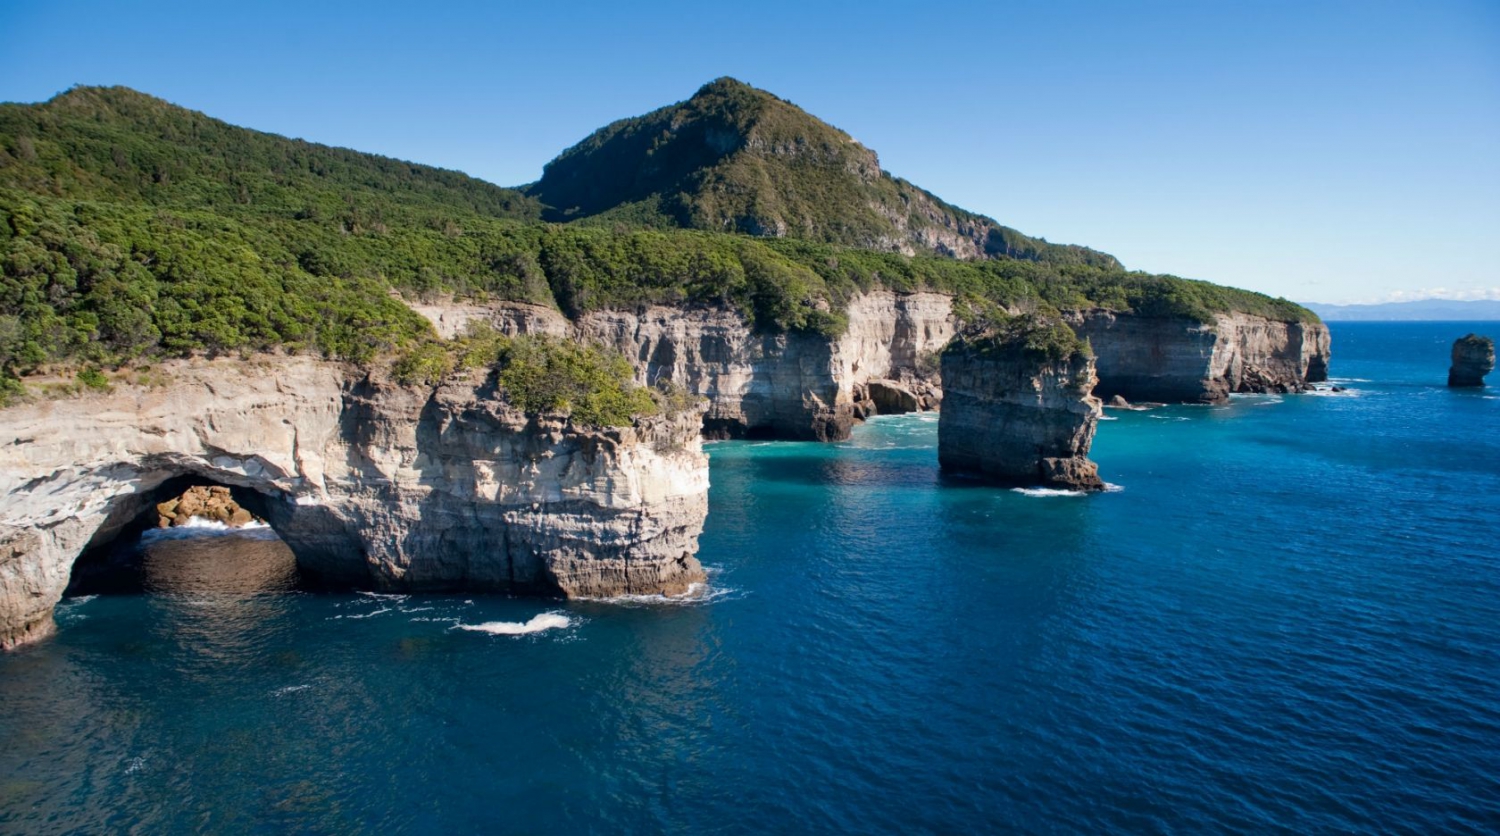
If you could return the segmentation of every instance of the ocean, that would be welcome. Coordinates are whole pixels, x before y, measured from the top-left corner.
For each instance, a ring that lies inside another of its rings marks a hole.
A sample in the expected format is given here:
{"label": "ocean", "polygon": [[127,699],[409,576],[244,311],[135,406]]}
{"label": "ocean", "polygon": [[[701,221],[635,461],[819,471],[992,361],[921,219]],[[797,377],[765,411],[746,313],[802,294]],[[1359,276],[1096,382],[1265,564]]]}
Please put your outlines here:
{"label": "ocean", "polygon": [[59,607],[57,637],[0,658],[0,825],[4,833],[482,833],[1495,832],[1500,823],[1500,387],[1456,392],[1445,387],[1451,340],[1495,323],[1333,323],[1333,374],[1344,393],[1236,397],[1226,406],[1108,412],[1092,454],[1113,491],[1089,496],[988,487],[938,473],[935,414],[876,418],[845,443],[727,442],[711,444],[711,511],[699,551],[712,583],[701,602],[561,602],[475,595],[424,596],[288,593],[219,596],[169,592],[71,597]]}

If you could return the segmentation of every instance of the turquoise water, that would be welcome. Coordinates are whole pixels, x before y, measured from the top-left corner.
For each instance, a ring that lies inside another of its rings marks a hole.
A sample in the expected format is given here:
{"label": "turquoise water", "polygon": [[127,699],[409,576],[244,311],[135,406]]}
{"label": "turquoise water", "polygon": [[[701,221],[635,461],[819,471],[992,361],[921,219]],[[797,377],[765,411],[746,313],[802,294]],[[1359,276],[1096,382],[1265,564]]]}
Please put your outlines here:
{"label": "turquoise water", "polygon": [[[712,445],[711,513],[700,556],[714,572],[715,597],[698,605],[566,603],[466,596],[277,595],[230,602],[167,596],[102,596],[65,602],[56,639],[0,658],[0,831],[9,832],[548,832],[1174,832],[1495,831],[1500,821],[1500,391],[1446,390],[1448,344],[1477,325],[1335,324],[1333,372],[1349,393],[1235,399],[1231,405],[1120,413],[1100,426],[1094,457],[1117,492],[1087,497],[1036,496],[942,479],[937,470],[933,416],[876,419],[843,444],[729,442]],[[568,624],[518,636],[454,629],[456,624],[522,623],[551,611]]]}

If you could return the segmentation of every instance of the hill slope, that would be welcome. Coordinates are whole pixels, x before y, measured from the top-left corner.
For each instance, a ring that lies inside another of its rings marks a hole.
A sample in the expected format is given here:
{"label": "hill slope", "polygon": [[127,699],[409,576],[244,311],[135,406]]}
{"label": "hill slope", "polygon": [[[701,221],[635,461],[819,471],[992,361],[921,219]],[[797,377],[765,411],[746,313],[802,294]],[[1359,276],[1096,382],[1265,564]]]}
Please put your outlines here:
{"label": "hill slope", "polygon": [[[615,206],[572,224],[547,223],[537,198],[453,172],[249,131],[123,88],[78,88],[39,105],[0,104],[0,402],[18,378],[56,367],[110,366],[203,352],[310,351],[358,361],[433,348],[434,331],[401,300],[434,294],[523,301],[556,307],[567,314],[648,304],[733,306],[759,329],[839,332],[845,325],[843,301],[872,288],[953,293],[975,313],[1098,307],[1209,320],[1216,311],[1241,310],[1287,319],[1311,318],[1311,312],[1281,300],[1195,281],[1123,271],[1098,253],[1037,243],[1030,259],[996,254],[975,260],[847,247],[838,243],[623,223],[634,204],[612,203],[642,187],[631,178],[662,179],[678,175],[638,171],[621,157],[619,183],[587,200]],[[828,175],[829,193],[817,201],[830,218],[862,218],[868,195],[907,188],[879,173],[872,157],[850,151],[856,181]],[[839,135],[801,120],[781,133],[759,126],[753,134],[777,147],[828,147]],[[769,179],[802,170],[744,156],[732,165],[759,165]],[[681,166],[690,181],[705,169]],[[769,201],[783,192],[772,189],[756,194]],[[806,180],[784,194],[797,197]]]}
{"label": "hill slope", "polygon": [[704,86],[688,100],[603,127],[549,163],[539,181],[523,189],[549,207],[547,218],[559,221],[596,217],[765,236],[788,237],[906,254],[929,253],[967,259],[1002,256],[1055,263],[1120,268],[1114,257],[1083,247],[1047,243],[948,204],[929,193],[881,170],[876,153],[846,134],[776,96],[733,79],[722,78]]}
{"label": "hill slope", "polygon": [[124,87],[75,87],[39,105],[0,103],[0,155],[0,186],[58,197],[129,202],[237,213],[252,212],[338,219],[351,229],[399,220],[429,220],[451,212],[526,219],[539,218],[536,202],[516,192],[455,172],[241,128]]}

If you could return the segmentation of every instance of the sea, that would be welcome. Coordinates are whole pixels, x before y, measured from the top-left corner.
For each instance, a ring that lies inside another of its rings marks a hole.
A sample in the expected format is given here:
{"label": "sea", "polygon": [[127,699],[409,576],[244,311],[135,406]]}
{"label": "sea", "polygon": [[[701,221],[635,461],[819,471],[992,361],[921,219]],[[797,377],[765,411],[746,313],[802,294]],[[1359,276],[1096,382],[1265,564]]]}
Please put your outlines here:
{"label": "sea", "polygon": [[1452,339],[1497,323],[1333,323],[1333,390],[1298,396],[1235,396],[1229,404],[1108,412],[1092,453],[1112,491],[1091,495],[992,487],[939,474],[935,414],[875,418],[839,444],[743,441],[711,443],[710,512],[700,549],[711,583],[693,602],[647,598],[568,602],[476,595],[149,592],[69,597],[58,609],[56,637],[0,658],[0,833],[540,833],[1495,833],[1500,826],[1500,389],[1458,391],[1445,388]]}

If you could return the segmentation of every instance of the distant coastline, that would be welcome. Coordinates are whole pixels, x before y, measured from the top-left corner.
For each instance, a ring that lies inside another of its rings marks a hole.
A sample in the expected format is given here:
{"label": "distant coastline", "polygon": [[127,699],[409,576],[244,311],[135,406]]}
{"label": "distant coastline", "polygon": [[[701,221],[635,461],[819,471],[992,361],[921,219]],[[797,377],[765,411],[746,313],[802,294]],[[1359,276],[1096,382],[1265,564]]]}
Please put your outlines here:
{"label": "distant coastline", "polygon": [[1466,301],[1435,299],[1413,301],[1355,305],[1337,305],[1305,303],[1304,306],[1316,312],[1323,320],[1332,322],[1345,321],[1481,321],[1500,320],[1500,300],[1482,300]]}

